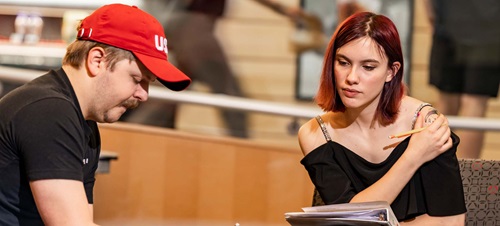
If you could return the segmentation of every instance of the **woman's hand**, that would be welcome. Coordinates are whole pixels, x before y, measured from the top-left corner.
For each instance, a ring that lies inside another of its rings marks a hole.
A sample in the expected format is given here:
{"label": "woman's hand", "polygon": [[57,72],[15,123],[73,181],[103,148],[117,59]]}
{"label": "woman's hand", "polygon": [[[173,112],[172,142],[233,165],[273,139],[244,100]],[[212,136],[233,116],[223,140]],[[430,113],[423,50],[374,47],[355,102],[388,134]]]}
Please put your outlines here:
{"label": "woman's hand", "polygon": [[[407,149],[404,154],[407,158],[411,160],[420,165],[435,158],[446,151],[452,147],[451,131],[448,125],[448,120],[443,114],[439,114],[439,116],[422,131],[418,133],[412,135]],[[417,121],[415,125],[415,129],[424,127],[424,118],[421,114],[417,119]]]}

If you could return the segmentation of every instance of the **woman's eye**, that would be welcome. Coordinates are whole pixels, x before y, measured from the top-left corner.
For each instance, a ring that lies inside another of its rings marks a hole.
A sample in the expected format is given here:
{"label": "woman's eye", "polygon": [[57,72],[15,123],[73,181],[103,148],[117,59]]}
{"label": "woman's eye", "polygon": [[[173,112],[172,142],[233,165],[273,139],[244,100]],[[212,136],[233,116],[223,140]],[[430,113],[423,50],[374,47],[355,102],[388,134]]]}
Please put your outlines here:
{"label": "woman's eye", "polygon": [[338,64],[342,66],[345,66],[350,64],[346,61],[338,60]]}
{"label": "woman's eye", "polygon": [[375,67],[373,66],[362,66],[366,69],[364,70],[371,71],[375,69]]}

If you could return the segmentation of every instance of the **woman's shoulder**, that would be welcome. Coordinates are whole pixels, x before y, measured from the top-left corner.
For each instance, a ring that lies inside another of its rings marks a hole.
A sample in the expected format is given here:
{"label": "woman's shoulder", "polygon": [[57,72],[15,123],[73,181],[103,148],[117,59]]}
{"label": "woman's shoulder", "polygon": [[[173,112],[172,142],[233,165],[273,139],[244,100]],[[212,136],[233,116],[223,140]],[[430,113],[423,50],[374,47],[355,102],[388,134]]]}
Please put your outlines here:
{"label": "woman's shoulder", "polygon": [[304,155],[306,155],[321,145],[327,142],[327,141],[321,128],[320,122],[327,121],[328,113],[322,114],[324,115],[319,115],[320,121],[315,117],[311,119],[305,123],[299,128],[298,132],[298,136],[299,144]]}
{"label": "woman's shoulder", "polygon": [[400,112],[403,114],[412,116],[419,113],[425,113],[435,108],[431,104],[409,96],[406,96],[402,101],[401,108]]}
{"label": "woman's shoulder", "polygon": [[402,100],[400,112],[401,116],[405,118],[406,121],[410,120],[413,124],[417,117],[421,115],[426,115],[430,113],[437,113],[437,111],[431,104],[415,98],[408,96],[407,96]]}

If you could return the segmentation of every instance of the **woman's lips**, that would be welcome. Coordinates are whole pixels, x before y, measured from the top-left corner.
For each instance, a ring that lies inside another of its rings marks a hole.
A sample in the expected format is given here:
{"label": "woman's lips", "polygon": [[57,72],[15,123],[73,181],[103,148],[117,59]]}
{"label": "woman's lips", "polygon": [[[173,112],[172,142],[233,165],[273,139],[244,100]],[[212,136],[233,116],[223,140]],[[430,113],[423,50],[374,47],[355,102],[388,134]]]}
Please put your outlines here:
{"label": "woman's lips", "polygon": [[356,95],[360,93],[360,91],[353,89],[342,89],[343,92],[346,97],[351,98],[355,97]]}

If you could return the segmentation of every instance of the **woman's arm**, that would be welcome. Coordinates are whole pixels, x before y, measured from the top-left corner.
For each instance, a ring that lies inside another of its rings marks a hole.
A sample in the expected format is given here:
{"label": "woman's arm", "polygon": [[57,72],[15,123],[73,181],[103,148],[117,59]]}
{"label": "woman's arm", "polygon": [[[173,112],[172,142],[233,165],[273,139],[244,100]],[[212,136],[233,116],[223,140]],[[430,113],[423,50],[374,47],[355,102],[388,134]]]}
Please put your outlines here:
{"label": "woman's arm", "polygon": [[[452,147],[451,134],[447,119],[441,114],[436,120],[420,133],[413,134],[406,150],[400,158],[384,176],[372,185],[354,196],[350,202],[385,201],[391,204],[420,167],[425,163],[433,159]],[[419,116],[415,128],[421,128],[424,124],[424,117]]]}
{"label": "woman's arm", "polygon": [[298,137],[299,145],[305,157],[308,154],[317,147],[326,142],[324,136],[321,131],[319,124],[317,123],[315,119],[311,119],[300,127],[298,133]]}
{"label": "woman's arm", "polygon": [[400,223],[401,226],[417,226],[426,225],[453,226],[461,226],[465,225],[465,214],[455,215],[453,216],[435,217],[425,214],[420,216],[419,216],[414,219],[408,220]]}

